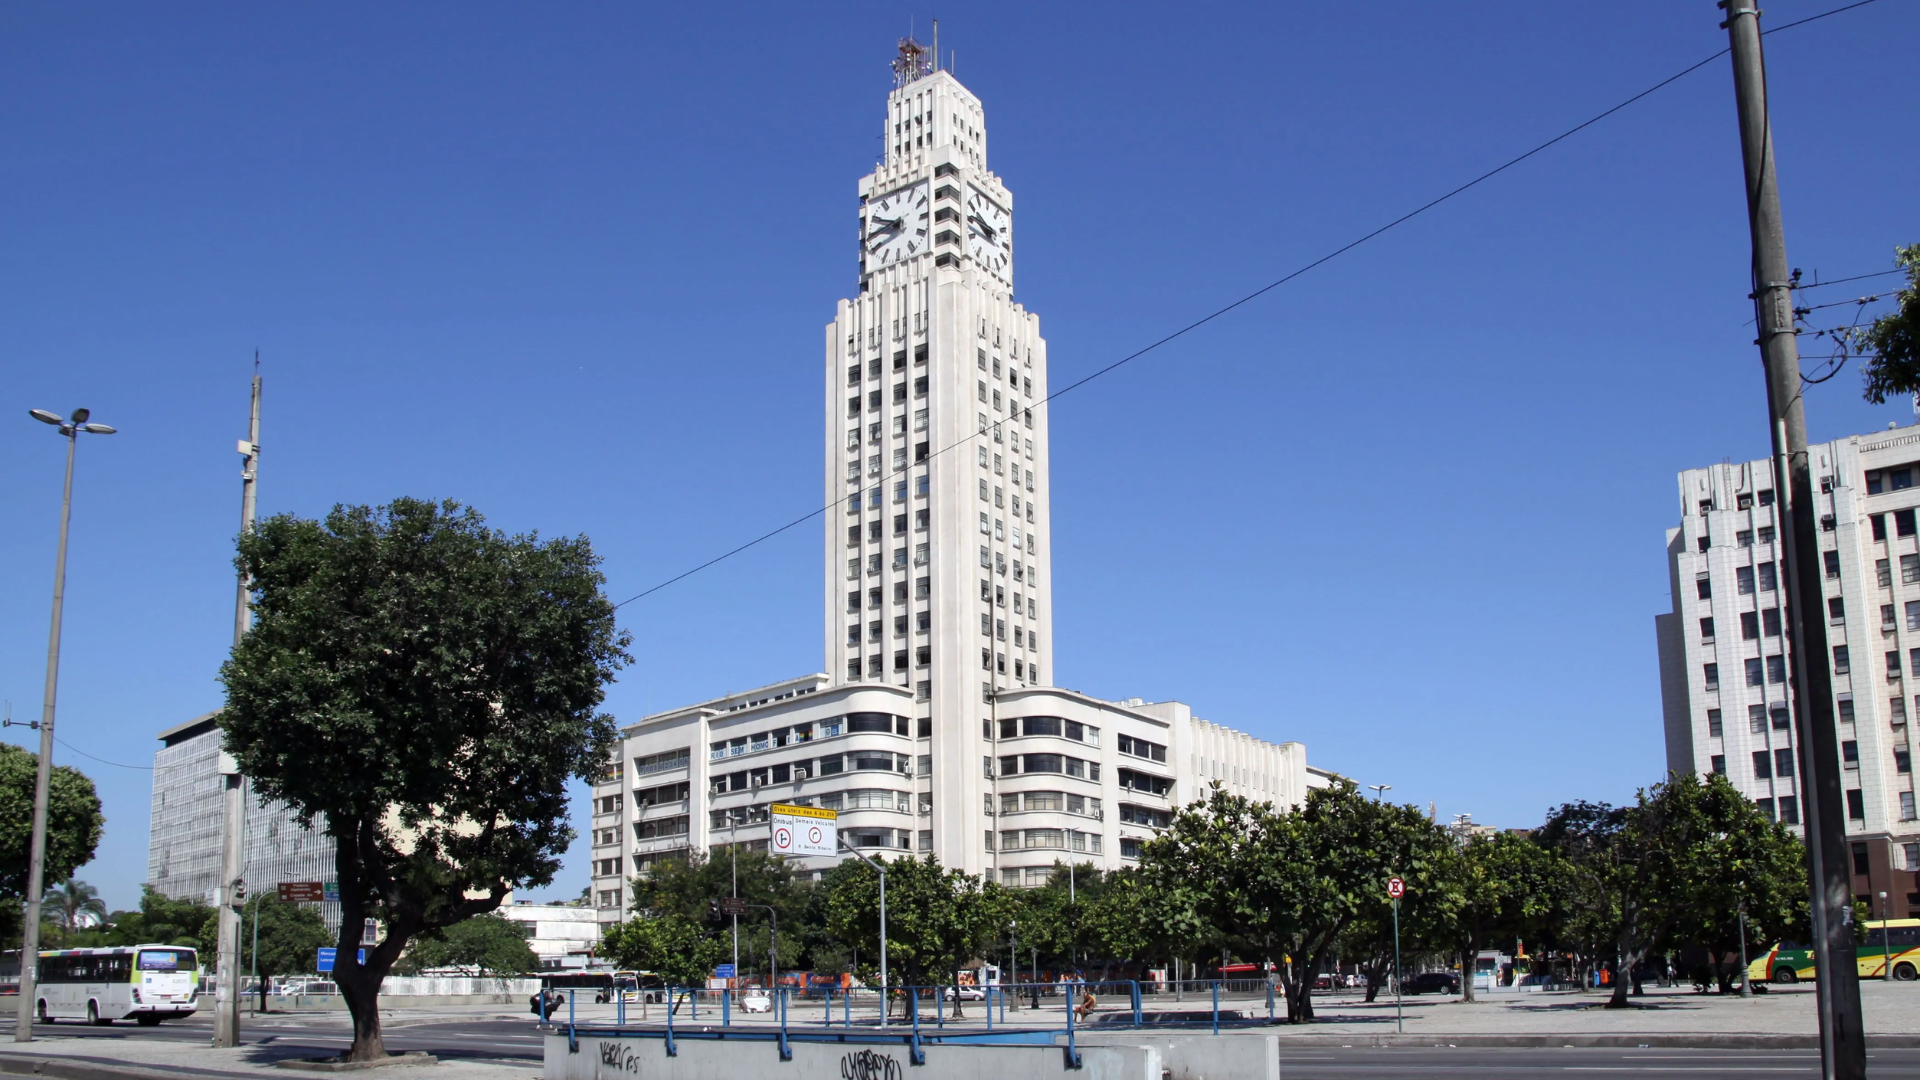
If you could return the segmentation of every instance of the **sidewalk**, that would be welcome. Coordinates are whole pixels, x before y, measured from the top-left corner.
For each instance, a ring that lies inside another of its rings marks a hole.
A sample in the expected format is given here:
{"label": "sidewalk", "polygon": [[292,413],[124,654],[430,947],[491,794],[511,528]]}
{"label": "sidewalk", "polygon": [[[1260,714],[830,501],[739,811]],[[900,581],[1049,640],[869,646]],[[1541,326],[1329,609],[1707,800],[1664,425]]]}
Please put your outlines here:
{"label": "sidewalk", "polygon": [[[274,1035],[235,1049],[214,1049],[199,1041],[183,1042],[176,1039],[130,1037],[113,1039],[85,1038],[36,1031],[33,1043],[0,1043],[0,1075],[37,1075],[64,1080],[181,1080],[186,1077],[231,1078],[235,1080],[293,1080],[326,1078],[376,1080],[538,1080],[539,1064],[514,1065],[454,1060],[419,1066],[386,1066],[379,1069],[337,1073],[280,1068],[273,1064],[279,1060],[319,1057],[314,1047],[290,1034],[286,1043],[278,1044]],[[258,1023],[251,1030],[256,1032],[267,1025]],[[458,1018],[442,1016],[441,1021]]]}

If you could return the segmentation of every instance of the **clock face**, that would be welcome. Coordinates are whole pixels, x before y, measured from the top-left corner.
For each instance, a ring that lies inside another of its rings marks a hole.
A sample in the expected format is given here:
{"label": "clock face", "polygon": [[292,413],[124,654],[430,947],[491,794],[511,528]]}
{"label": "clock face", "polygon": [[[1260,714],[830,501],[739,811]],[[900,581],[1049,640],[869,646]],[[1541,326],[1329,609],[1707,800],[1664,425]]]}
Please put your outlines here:
{"label": "clock face", "polygon": [[891,192],[869,202],[866,212],[864,248],[869,268],[895,263],[923,253],[929,245],[929,189],[927,184],[921,183]]}
{"label": "clock face", "polygon": [[1003,279],[1007,277],[1011,261],[1011,229],[1010,214],[976,189],[969,188],[967,207],[967,221],[969,253],[976,262]]}

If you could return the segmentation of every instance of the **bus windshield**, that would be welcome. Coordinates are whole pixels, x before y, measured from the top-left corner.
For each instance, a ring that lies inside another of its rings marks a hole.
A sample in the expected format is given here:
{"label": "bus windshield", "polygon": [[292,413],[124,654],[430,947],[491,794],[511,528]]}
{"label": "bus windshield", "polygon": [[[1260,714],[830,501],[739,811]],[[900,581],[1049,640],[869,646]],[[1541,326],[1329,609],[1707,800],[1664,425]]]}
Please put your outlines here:
{"label": "bus windshield", "polygon": [[137,966],[139,970],[160,972],[191,971],[196,968],[196,952],[185,949],[143,949],[138,953]]}

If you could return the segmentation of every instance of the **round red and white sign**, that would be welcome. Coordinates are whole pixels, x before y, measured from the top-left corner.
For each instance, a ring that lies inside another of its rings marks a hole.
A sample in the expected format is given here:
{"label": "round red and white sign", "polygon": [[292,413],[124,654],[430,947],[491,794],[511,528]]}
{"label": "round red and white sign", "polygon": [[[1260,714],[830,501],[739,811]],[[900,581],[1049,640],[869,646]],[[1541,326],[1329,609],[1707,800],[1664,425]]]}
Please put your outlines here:
{"label": "round red and white sign", "polygon": [[1387,890],[1390,898],[1397,899],[1402,898],[1405,892],[1405,884],[1402,878],[1396,877],[1391,877],[1387,884]]}
{"label": "round red and white sign", "polygon": [[790,829],[783,827],[774,829],[772,846],[776,850],[792,850],[792,835]]}
{"label": "round red and white sign", "polygon": [[819,826],[810,826],[808,833],[808,840],[811,845],[819,845],[823,839],[823,832]]}

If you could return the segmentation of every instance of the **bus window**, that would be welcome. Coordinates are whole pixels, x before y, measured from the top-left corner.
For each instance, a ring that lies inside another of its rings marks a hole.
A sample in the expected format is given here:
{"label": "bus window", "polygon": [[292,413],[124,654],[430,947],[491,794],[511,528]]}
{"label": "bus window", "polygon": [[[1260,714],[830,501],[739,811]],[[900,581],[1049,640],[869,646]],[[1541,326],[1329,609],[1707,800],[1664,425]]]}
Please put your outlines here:
{"label": "bus window", "polygon": [[189,950],[163,949],[142,949],[138,955],[138,968],[142,971],[169,972],[194,969],[196,954]]}

